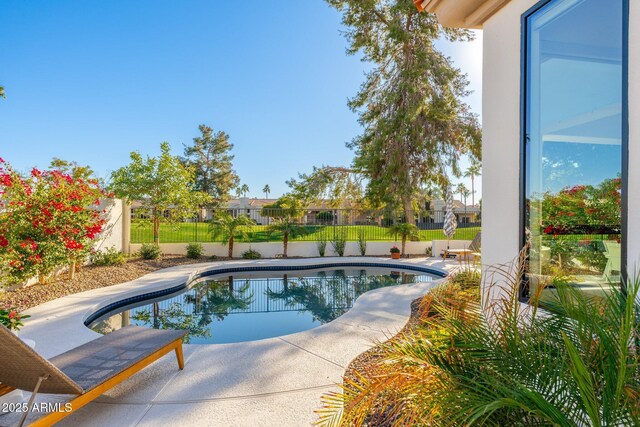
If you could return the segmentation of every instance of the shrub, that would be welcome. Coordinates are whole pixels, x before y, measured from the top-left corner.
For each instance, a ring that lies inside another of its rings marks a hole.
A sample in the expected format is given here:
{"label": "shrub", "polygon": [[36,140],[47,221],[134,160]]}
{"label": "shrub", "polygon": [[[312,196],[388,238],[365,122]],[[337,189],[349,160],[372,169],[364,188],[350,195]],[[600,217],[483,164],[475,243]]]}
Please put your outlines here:
{"label": "shrub", "polygon": [[161,254],[160,246],[152,243],[145,243],[140,247],[139,255],[144,259],[149,260],[153,260],[159,258]]}
{"label": "shrub", "polygon": [[316,244],[317,246],[318,252],[320,257],[324,257],[326,252],[327,242],[328,244],[327,239],[325,233],[322,233],[319,239]]}
{"label": "shrub", "polygon": [[111,247],[103,251],[98,251],[92,254],[90,259],[92,264],[98,266],[110,266],[121,265],[125,263],[127,259],[127,255],[119,251],[115,247]]}
{"label": "shrub", "polygon": [[332,241],[332,246],[335,252],[340,256],[344,256],[345,250],[346,249],[347,235],[345,231],[340,230],[335,232],[334,238]]}
{"label": "shrub", "polygon": [[501,295],[481,311],[477,273],[470,270],[459,273],[432,291],[423,299],[421,320],[410,330],[382,346],[379,358],[369,363],[367,369],[345,382],[342,394],[326,394],[318,425],[380,425],[383,421],[393,420],[393,425],[415,425],[415,420],[420,420],[420,425],[457,426],[539,426],[543,425],[576,426],[640,425],[640,396],[638,392],[640,375],[638,297],[639,280],[628,283],[626,293],[616,287],[596,298],[560,281],[554,285],[552,301],[545,300],[545,314],[537,310],[540,293],[536,292],[526,313],[517,298],[526,259],[523,255],[516,266],[501,266],[486,272],[494,281],[489,287],[500,286],[500,293],[491,288],[486,295]]}
{"label": "shrub", "polygon": [[433,248],[432,246],[427,246],[425,250],[425,254],[427,257],[431,257],[433,253],[432,254]]}
{"label": "shrub", "polygon": [[186,254],[187,258],[196,259],[198,259],[202,257],[204,253],[204,248],[202,244],[200,243],[189,243],[186,248]]}
{"label": "shrub", "polygon": [[394,246],[390,249],[390,253],[400,253],[400,249],[396,246]]}
{"label": "shrub", "polygon": [[358,241],[358,246],[361,256],[365,256],[366,254],[367,246],[367,242],[365,236],[365,231],[362,229],[358,229],[357,237]]}
{"label": "shrub", "polygon": [[258,251],[253,249],[249,249],[242,254],[242,258],[245,259],[261,259],[262,257],[261,253]]}
{"label": "shrub", "polygon": [[15,308],[7,307],[0,310],[0,324],[1,324],[10,330],[18,331],[23,325],[22,319],[23,320],[30,317],[29,315],[23,315]]}
{"label": "shrub", "polygon": [[333,222],[334,218],[334,216],[333,212],[329,211],[322,211],[317,214],[316,218],[319,222],[324,223],[329,223]]}
{"label": "shrub", "polygon": [[[100,188],[98,181],[91,179],[82,179],[57,170],[43,171],[33,168],[28,176],[16,172],[10,165],[0,158],[0,192],[4,208],[0,220],[0,276],[14,283],[38,276],[42,283],[57,268],[66,264],[72,266],[86,258],[89,254],[94,241],[102,231],[106,223],[105,214],[99,207],[101,198],[111,196]],[[73,273],[75,269],[70,267],[69,271]]]}

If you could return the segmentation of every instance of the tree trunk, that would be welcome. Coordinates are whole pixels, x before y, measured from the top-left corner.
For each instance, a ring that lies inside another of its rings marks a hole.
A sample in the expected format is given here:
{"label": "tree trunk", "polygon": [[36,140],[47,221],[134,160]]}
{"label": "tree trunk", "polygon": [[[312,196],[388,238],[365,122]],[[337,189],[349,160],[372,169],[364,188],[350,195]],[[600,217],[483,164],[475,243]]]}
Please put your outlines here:
{"label": "tree trunk", "polygon": [[406,239],[408,238],[405,236],[402,237],[401,252],[401,256],[404,257],[405,255]]}
{"label": "tree trunk", "polygon": [[69,266],[68,271],[68,280],[73,280],[75,277],[76,265],[76,261],[72,261]]}
{"label": "tree trunk", "polygon": [[287,258],[288,243],[289,237],[289,233],[287,232],[285,232],[283,236],[283,246],[284,252],[283,254],[284,258]]}
{"label": "tree trunk", "polygon": [[416,225],[415,224],[415,217],[410,197],[406,195],[403,195],[402,198],[403,208],[407,224],[408,223]]}
{"label": "tree trunk", "polygon": [[160,220],[158,211],[154,208],[153,211],[153,239],[155,244],[159,246],[159,232]]}
{"label": "tree trunk", "polygon": [[228,246],[228,256],[229,258],[233,258],[233,251],[234,241],[234,237],[232,234],[229,239]]}
{"label": "tree trunk", "polygon": [[471,178],[472,192],[471,197],[472,195],[472,206],[475,206],[475,190],[474,179],[475,177],[472,173]]}

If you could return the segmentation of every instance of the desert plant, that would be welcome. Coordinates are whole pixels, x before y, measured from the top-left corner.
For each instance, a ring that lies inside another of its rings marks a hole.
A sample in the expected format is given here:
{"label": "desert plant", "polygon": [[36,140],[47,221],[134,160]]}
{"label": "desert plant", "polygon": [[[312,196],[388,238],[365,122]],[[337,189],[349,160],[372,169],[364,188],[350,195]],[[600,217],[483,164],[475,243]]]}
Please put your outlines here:
{"label": "desert plant", "polygon": [[258,251],[250,248],[250,249],[246,251],[242,254],[242,258],[245,259],[261,259],[262,257],[261,253]]}
{"label": "desert plant", "polygon": [[431,257],[433,254],[433,247],[431,246],[427,246],[425,250],[425,254],[427,257]]}
{"label": "desert plant", "polygon": [[97,251],[91,254],[90,260],[93,265],[100,266],[112,266],[121,265],[127,262],[127,255],[118,250],[114,247],[110,247],[103,251]]}
{"label": "desert plant", "polygon": [[563,282],[555,283],[554,298],[545,298],[546,313],[537,309],[541,290],[533,295],[530,307],[524,308],[518,299],[518,291],[526,262],[524,255],[516,264],[492,268],[487,273],[488,282],[484,309],[480,309],[477,273],[471,270],[457,274],[448,282],[438,287],[423,299],[421,323],[382,346],[382,355],[354,380],[347,381],[341,394],[326,394],[318,425],[373,425],[504,426],[509,425],[532,426],[601,426],[640,425],[640,358],[638,303],[638,280],[628,283],[625,292],[615,287],[597,297],[590,296]]}
{"label": "desert plant", "polygon": [[161,254],[160,246],[152,243],[146,243],[141,246],[139,251],[139,255],[144,259],[149,260],[153,260],[159,258]]}
{"label": "desert plant", "polygon": [[327,238],[325,233],[322,233],[319,238],[316,244],[317,246],[318,252],[320,257],[324,257],[326,252],[327,242],[328,244]]}
{"label": "desert plant", "polygon": [[347,235],[345,231],[341,230],[336,230],[334,237],[331,243],[334,251],[341,257],[344,256],[345,250],[346,249]]}
{"label": "desert plant", "polygon": [[409,223],[397,223],[389,227],[388,232],[389,234],[394,236],[396,240],[399,236],[401,239],[401,256],[404,256],[405,254],[406,243],[407,239],[419,239],[419,230],[416,225]]}
{"label": "desert plant", "polygon": [[304,235],[308,233],[307,229],[303,226],[297,223],[293,217],[287,216],[282,218],[276,219],[274,223],[269,225],[268,228],[269,233],[281,233],[283,236],[283,256],[287,258],[288,245],[290,238],[293,238]]}
{"label": "desert plant", "polygon": [[186,248],[186,254],[187,258],[196,259],[198,259],[202,257],[204,253],[204,248],[202,244],[200,243],[189,243]]}
{"label": "desert plant", "polygon": [[218,212],[214,218],[210,221],[210,232],[214,238],[222,238],[224,244],[228,245],[228,257],[233,259],[233,249],[235,240],[238,235],[243,238],[247,238],[245,227],[253,225],[253,221],[246,215],[241,215],[234,218],[229,212]]}
{"label": "desert plant", "polygon": [[4,308],[0,308],[0,324],[11,330],[18,331],[23,325],[23,320],[28,318],[31,316],[22,314],[15,308],[9,307]]}
{"label": "desert plant", "polygon": [[361,256],[365,256],[366,255],[367,245],[366,236],[364,230],[360,229],[358,229],[357,238],[358,246]]}

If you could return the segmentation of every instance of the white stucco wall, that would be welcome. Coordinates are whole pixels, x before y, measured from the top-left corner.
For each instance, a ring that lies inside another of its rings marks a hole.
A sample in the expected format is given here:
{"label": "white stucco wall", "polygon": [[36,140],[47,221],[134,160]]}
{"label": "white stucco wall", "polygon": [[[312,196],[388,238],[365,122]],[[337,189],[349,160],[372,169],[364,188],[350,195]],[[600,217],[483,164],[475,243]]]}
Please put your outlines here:
{"label": "white stucco wall", "polygon": [[[282,242],[264,242],[262,243],[236,243],[234,246],[234,257],[241,257],[242,253],[251,248],[260,252],[263,258],[273,258],[283,253],[283,246]],[[288,245],[288,256],[293,257],[318,257],[317,242],[290,242]],[[400,247],[401,242],[368,242],[366,255],[375,256],[389,255],[389,251],[392,246],[396,246]],[[205,256],[215,255],[221,257],[226,257],[228,253],[227,246],[219,243],[204,243]],[[406,253],[416,255],[425,255],[426,248],[432,245],[432,241],[424,241],[422,242],[407,242],[406,247]],[[183,243],[177,244],[164,244],[160,243],[161,252],[167,254],[182,255],[186,254],[186,248],[187,244]],[[345,253],[346,256],[360,256],[360,254],[357,242],[347,242]],[[325,256],[337,256],[329,242],[326,249]],[[141,244],[130,244],[132,254],[140,250]]]}
{"label": "white stucco wall", "polygon": [[124,231],[123,224],[123,201],[119,199],[108,199],[101,202],[100,210],[107,210],[108,218],[104,230],[94,244],[94,250],[105,250],[114,246],[119,251],[123,251],[123,235]]}
{"label": "white stucco wall", "polygon": [[483,265],[493,265],[507,262],[515,258],[519,251],[519,196],[520,174],[520,137],[521,15],[538,1],[536,0],[513,0],[485,23],[483,38],[483,160],[482,186],[483,190],[482,261]]}

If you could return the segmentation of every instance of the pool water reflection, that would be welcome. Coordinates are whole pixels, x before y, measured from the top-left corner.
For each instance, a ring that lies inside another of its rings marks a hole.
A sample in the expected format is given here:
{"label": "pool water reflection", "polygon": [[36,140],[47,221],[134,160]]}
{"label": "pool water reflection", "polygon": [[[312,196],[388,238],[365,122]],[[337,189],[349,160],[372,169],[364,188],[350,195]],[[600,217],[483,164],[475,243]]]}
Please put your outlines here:
{"label": "pool water reflection", "polygon": [[374,289],[408,283],[429,282],[440,277],[420,272],[367,267],[366,269],[354,268],[275,272],[243,272],[225,276],[213,276],[202,279],[186,290],[154,300],[144,301],[128,307],[123,307],[96,320],[89,326],[99,333],[107,333],[127,325],[137,325],[163,329],[185,329],[191,331],[186,341],[195,344],[240,342],[284,335],[302,331],[330,322],[349,310],[361,294]]}

